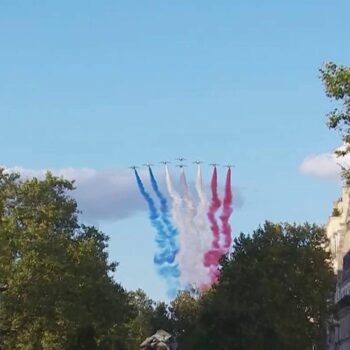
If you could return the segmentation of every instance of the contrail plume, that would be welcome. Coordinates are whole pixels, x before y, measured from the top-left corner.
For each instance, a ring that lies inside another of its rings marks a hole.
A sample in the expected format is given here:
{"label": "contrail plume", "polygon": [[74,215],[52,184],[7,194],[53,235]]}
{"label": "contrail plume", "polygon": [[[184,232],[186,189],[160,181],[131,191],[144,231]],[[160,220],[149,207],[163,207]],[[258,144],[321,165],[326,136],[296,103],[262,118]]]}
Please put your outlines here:
{"label": "contrail plume", "polygon": [[221,202],[218,195],[217,172],[216,166],[214,166],[211,182],[211,189],[212,195],[211,202],[209,207],[208,216],[211,226],[210,226],[213,236],[212,244],[210,250],[205,253],[204,258],[204,265],[210,268],[211,283],[216,283],[218,276],[218,269],[219,261],[224,252],[220,247],[220,229],[216,218],[216,214],[221,205]]}
{"label": "contrail plume", "polygon": [[178,286],[178,279],[179,271],[177,265],[171,265],[175,257],[171,257],[170,250],[163,238],[166,234],[166,231],[154,202],[151,196],[146,190],[140,177],[136,169],[134,171],[138,187],[141,194],[145,200],[148,206],[149,210],[149,215],[150,221],[152,225],[156,230],[157,234],[156,241],[158,245],[160,252],[154,260],[158,267],[158,271],[161,276],[165,278],[168,284],[168,294],[169,296],[174,294],[174,290],[177,290]]}
{"label": "contrail plume", "polygon": [[233,195],[232,197],[231,178],[231,168],[228,168],[226,176],[225,187],[225,193],[223,201],[223,210],[221,216],[220,214],[220,218],[222,225],[222,230],[221,230],[224,236],[223,248],[225,249],[226,254],[229,250],[231,246],[232,241],[231,232],[231,227],[229,221],[231,215],[233,211],[232,205]]}

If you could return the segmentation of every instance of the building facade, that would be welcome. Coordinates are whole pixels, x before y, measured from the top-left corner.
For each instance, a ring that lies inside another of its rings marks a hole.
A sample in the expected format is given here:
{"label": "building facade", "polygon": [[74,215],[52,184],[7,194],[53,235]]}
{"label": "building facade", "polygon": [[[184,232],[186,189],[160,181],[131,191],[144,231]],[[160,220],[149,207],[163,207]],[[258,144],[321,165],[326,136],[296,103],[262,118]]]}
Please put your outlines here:
{"label": "building facade", "polygon": [[335,303],[337,307],[337,312],[334,318],[330,323],[327,340],[327,350],[350,350],[350,188],[343,188],[342,197],[333,204],[333,209],[332,214],[329,219],[326,228],[327,235],[330,243],[329,247],[332,259],[333,268],[337,278],[335,298]]}

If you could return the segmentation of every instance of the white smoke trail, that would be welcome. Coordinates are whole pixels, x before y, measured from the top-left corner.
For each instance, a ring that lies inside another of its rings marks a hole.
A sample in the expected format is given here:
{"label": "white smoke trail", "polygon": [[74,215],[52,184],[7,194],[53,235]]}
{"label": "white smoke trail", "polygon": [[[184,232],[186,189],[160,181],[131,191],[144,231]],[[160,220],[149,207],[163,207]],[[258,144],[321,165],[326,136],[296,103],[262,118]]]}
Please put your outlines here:
{"label": "white smoke trail", "polygon": [[169,193],[170,197],[172,201],[171,213],[174,221],[178,229],[179,237],[180,249],[177,258],[181,274],[180,277],[180,281],[183,286],[186,286],[191,283],[191,273],[188,269],[188,262],[186,261],[188,258],[188,248],[186,244],[186,234],[187,236],[186,228],[186,224],[184,218],[182,210],[182,200],[180,196],[174,188],[170,174],[167,165],[165,165],[165,172],[167,189]]}
{"label": "white smoke trail", "polygon": [[181,167],[180,174],[180,182],[183,192],[183,198],[185,206],[184,216],[186,224],[187,232],[185,237],[186,251],[187,255],[185,261],[187,265],[187,271],[189,272],[190,276],[191,285],[197,288],[199,288],[208,281],[209,276],[202,262],[203,256],[203,251],[201,246],[201,242],[200,232],[196,224],[195,218],[197,217],[197,210],[190,192],[186,179],[185,171]]}
{"label": "white smoke trail", "polygon": [[[209,203],[206,194],[203,189],[201,169],[201,165],[199,163],[197,169],[197,173],[195,185],[197,193],[199,199],[199,203],[197,209],[197,214],[195,218],[195,223],[197,227],[199,234],[200,256],[202,260],[205,254],[211,247],[211,240],[212,240],[210,228],[207,223],[206,216],[208,211]],[[210,285],[210,277],[209,272],[202,262],[202,268],[205,272],[200,287],[205,289],[206,287]]]}

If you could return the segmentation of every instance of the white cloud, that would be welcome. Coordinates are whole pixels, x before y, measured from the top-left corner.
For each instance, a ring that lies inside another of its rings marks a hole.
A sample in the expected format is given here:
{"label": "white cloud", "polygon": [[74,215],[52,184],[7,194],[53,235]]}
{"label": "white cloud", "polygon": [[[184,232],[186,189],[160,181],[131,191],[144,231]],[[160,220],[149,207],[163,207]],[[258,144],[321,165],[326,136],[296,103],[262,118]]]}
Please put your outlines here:
{"label": "white cloud", "polygon": [[325,153],[317,155],[311,155],[305,158],[300,165],[299,169],[302,174],[311,175],[330,180],[336,181],[340,181],[341,177],[341,165],[345,167],[349,167],[350,161],[350,155],[343,157],[338,158],[337,156],[332,153]]}
{"label": "white cloud", "polygon": [[[90,222],[94,223],[106,220],[113,221],[119,220],[133,215],[139,211],[148,210],[138,190],[132,170],[120,170],[116,169],[108,170],[98,170],[90,168],[66,168],[64,169],[50,170],[54,175],[63,177],[70,180],[75,180],[75,184],[76,190],[71,194],[77,201],[79,209],[83,214],[83,218]],[[19,167],[5,168],[9,172],[18,172],[25,178],[37,177],[38,178],[43,178],[48,170],[44,169],[36,170]],[[244,201],[239,188],[233,188],[235,198],[234,205],[237,209],[242,206]],[[145,182],[145,186],[150,189],[146,170],[139,172]],[[161,188],[165,188],[164,177],[156,173]]]}
{"label": "white cloud", "polygon": [[[65,168],[67,169],[51,170],[54,175],[63,177],[70,180],[75,180],[75,185],[76,189],[71,195],[77,200],[79,208],[83,212],[83,217],[93,222],[104,220],[118,220],[129,216],[146,208],[137,190],[134,177],[131,171],[123,170],[99,170],[88,168]],[[47,170],[38,170],[26,169],[19,167],[5,169],[8,171],[14,171],[19,173],[24,177],[28,178],[33,177],[43,178]]]}

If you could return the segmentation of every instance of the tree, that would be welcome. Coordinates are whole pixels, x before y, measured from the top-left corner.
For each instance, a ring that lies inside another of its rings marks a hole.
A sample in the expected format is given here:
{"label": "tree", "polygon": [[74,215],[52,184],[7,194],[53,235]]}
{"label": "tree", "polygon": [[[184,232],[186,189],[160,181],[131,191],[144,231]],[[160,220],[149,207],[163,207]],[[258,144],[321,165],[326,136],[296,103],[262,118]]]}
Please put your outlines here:
{"label": "tree", "polygon": [[148,337],[154,334],[158,330],[162,329],[172,332],[172,323],[169,317],[168,306],[166,303],[162,302],[157,303],[150,299],[142,289],[138,289],[135,291],[129,292],[130,304],[132,311],[132,317],[129,322],[125,325],[124,332],[127,345],[125,349],[130,350],[137,349],[142,342]]}
{"label": "tree", "polygon": [[[335,63],[330,62],[325,64],[323,68],[320,71],[325,88],[327,96],[336,101],[340,102],[340,107],[333,109],[328,115],[328,123],[329,128],[339,131],[345,146],[337,150],[336,153],[340,157],[350,153],[350,68],[348,67],[336,65]],[[350,173],[349,169],[343,168],[343,175],[346,181],[347,185],[350,185]]]}
{"label": "tree", "polygon": [[170,312],[171,320],[173,324],[173,331],[178,340],[180,349],[194,349],[193,344],[193,337],[195,329],[196,329],[198,313],[198,303],[196,298],[188,291],[181,291],[177,296],[170,304]]}
{"label": "tree", "polygon": [[153,308],[153,312],[151,318],[151,324],[152,334],[156,332],[157,330],[161,330],[162,329],[168,332],[173,333],[174,331],[174,325],[170,314],[169,307],[166,303],[162,302],[157,302]]}
{"label": "tree", "polygon": [[152,331],[151,320],[153,313],[153,309],[154,301],[148,297],[144,291],[140,289],[129,293],[130,297],[131,305],[133,309],[134,317],[130,321],[128,325],[129,334],[128,335],[129,339],[128,344],[129,344],[128,349],[137,349],[144,339],[145,340],[148,336],[152,335]]}
{"label": "tree", "polygon": [[78,221],[77,203],[69,195],[69,191],[73,190],[73,183],[53,176],[49,172],[44,180],[32,179],[23,181],[17,174],[7,174],[0,169],[0,284],[6,287],[0,296],[0,328],[3,332],[0,342],[0,349],[37,349],[94,349],[108,337],[111,328],[117,323],[123,322],[128,313],[127,296],[121,286],[114,281],[111,274],[116,270],[116,263],[108,263],[107,245],[108,237],[93,227],[81,225]]}
{"label": "tree", "polygon": [[259,228],[250,236],[242,234],[235,240],[233,253],[223,260],[220,278],[216,286],[200,298],[198,324],[194,338],[196,343],[192,348],[241,350],[250,349],[262,350],[269,349],[287,349],[309,350],[314,346],[319,349],[325,326],[331,311],[331,302],[330,298],[333,286],[333,275],[329,262],[329,255],[324,249],[326,239],[322,228],[310,224],[300,225],[278,224],[266,222],[264,226]]}

